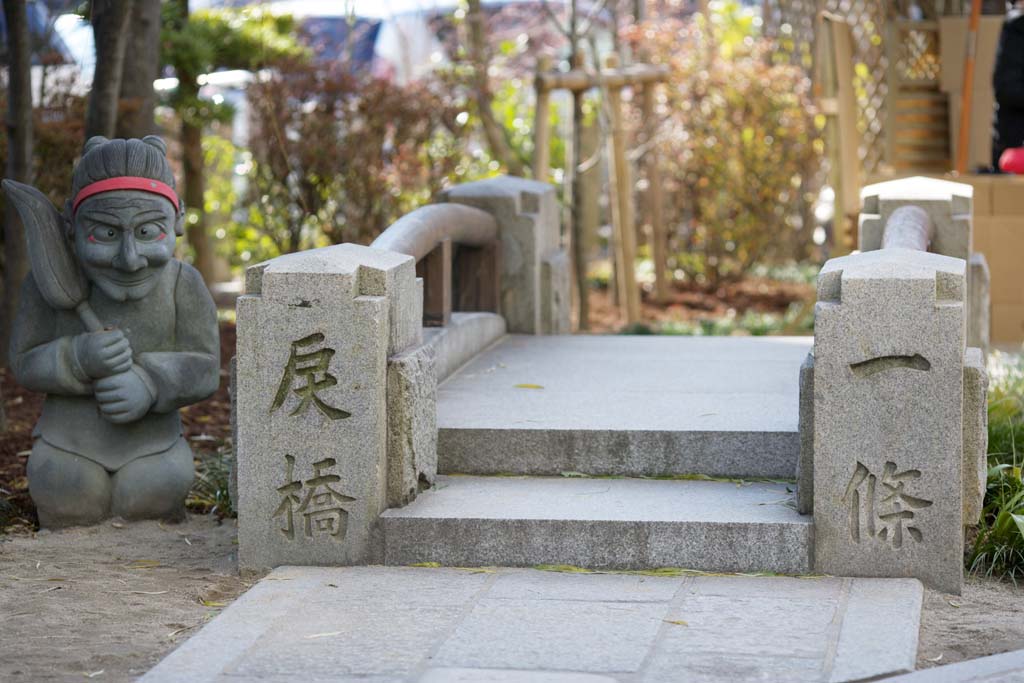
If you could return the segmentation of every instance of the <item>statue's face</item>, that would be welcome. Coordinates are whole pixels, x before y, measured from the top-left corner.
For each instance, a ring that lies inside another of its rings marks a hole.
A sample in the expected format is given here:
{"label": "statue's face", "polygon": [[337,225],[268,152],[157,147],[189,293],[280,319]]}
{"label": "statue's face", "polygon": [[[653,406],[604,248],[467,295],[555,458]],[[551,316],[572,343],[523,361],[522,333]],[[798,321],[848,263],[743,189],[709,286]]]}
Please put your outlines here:
{"label": "statue's face", "polygon": [[73,227],[75,252],[87,278],[110,298],[116,301],[137,300],[146,296],[156,284],[161,270],[174,257],[176,212],[170,201],[157,195],[135,190],[120,190],[97,195],[84,201],[75,214]]}

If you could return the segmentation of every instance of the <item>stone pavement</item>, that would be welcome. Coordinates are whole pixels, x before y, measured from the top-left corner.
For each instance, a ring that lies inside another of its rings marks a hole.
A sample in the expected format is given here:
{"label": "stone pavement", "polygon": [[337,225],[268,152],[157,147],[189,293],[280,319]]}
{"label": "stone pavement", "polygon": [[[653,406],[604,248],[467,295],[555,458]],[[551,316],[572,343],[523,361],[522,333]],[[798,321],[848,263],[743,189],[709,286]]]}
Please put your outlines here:
{"label": "stone pavement", "polygon": [[270,574],[141,679],[147,683],[189,681],[194,683],[250,680],[263,682],[418,681],[422,682],[571,683],[685,681],[689,683],[800,682],[835,683],[868,679],[912,670],[916,656],[922,594],[921,583],[912,579],[865,579],[760,577],[733,575],[668,575],[560,572],[529,569],[449,569],[410,567],[283,568]]}
{"label": "stone pavement", "polygon": [[1024,680],[1024,650],[1011,652],[945,666],[933,668],[910,674],[885,679],[886,683],[1019,683]]}

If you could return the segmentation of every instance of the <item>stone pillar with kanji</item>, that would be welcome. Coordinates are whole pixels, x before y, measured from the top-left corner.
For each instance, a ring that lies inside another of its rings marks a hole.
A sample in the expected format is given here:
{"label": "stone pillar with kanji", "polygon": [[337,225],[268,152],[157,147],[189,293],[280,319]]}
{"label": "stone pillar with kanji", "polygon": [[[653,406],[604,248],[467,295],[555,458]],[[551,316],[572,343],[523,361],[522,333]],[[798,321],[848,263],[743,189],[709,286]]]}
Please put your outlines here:
{"label": "stone pillar with kanji", "polygon": [[[402,504],[415,495],[405,482],[432,481],[436,467],[435,384],[431,353],[421,343],[422,294],[411,257],[349,243],[280,257],[248,269],[245,295],[238,299],[235,394],[237,474],[240,566],[243,570],[261,570],[281,565],[337,565],[374,562],[379,548],[373,533],[380,513],[390,505]],[[391,439],[393,452],[398,441],[409,453],[389,452],[389,438],[402,429],[415,432]]]}
{"label": "stone pillar with kanji", "polygon": [[907,249],[884,249],[833,259],[826,264],[819,276],[813,366],[813,508],[815,527],[815,563],[817,572],[843,576],[916,577],[935,589],[959,594],[963,575],[964,479],[964,414],[966,261],[958,258]]}

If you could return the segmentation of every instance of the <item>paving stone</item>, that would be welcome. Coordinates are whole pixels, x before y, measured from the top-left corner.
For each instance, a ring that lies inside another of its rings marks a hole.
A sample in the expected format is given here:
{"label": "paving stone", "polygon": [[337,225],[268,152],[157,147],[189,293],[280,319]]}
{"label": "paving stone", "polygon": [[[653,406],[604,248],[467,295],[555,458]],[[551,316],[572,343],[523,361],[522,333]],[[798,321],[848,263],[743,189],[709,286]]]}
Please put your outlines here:
{"label": "paving stone", "polygon": [[812,526],[810,518],[798,514],[784,485],[761,483],[741,485],[732,482],[607,479],[494,477],[439,477],[437,489],[423,493],[409,507],[384,512],[385,564],[402,566],[432,561],[447,566],[530,566],[556,564],[612,569],[648,569],[656,567],[682,567],[712,571],[765,571],[794,574],[809,572]]}
{"label": "paving stone", "polygon": [[646,683],[672,683],[676,682],[697,683],[819,683],[822,675],[820,662],[815,659],[804,659],[792,657],[744,656],[719,653],[708,655],[692,654],[681,651],[676,658],[656,659],[641,679]]}
{"label": "paving stone", "polygon": [[657,577],[640,575],[596,574],[581,582],[574,573],[542,572],[507,572],[499,576],[488,591],[488,597],[494,599],[533,600],[561,600],[645,602],[669,602],[683,584],[684,579],[673,577]]}
{"label": "paving stone", "polygon": [[279,622],[279,627],[266,633],[226,670],[226,674],[244,677],[281,676],[301,671],[312,676],[347,675],[409,675],[434,647],[458,622],[461,616],[461,608],[449,606],[412,606],[398,602],[346,603],[343,609],[332,609],[316,600],[298,601],[291,613]]}
{"label": "paving stone", "polygon": [[848,581],[848,592],[843,597],[844,612],[836,648],[836,653],[829,681],[833,683],[865,679],[883,673],[899,673],[913,670],[915,666],[923,592],[922,584],[915,579],[857,579]]}
{"label": "paving stone", "polygon": [[677,474],[794,478],[799,449],[797,372],[811,345],[811,338],[716,338],[583,336],[529,337],[512,335],[480,354],[438,387],[439,471],[443,473],[555,475],[567,471],[626,476]]}
{"label": "paving stone", "polygon": [[503,669],[455,668],[433,668],[428,670],[418,679],[419,683],[614,683],[615,678],[597,674],[573,672],[554,672],[520,671]]}
{"label": "paving stone", "polygon": [[939,667],[885,679],[886,683],[1019,683],[1024,680],[1024,649]]}
{"label": "paving stone", "polygon": [[[371,567],[330,568],[285,567],[276,569],[146,675],[142,683],[187,681],[197,683],[310,681],[316,683],[416,681],[470,681],[562,683],[656,682],[816,681],[874,680],[891,672],[893,663],[914,661],[922,586],[918,581],[704,576],[677,578],[548,572],[494,568],[479,570]],[[856,658],[857,667],[843,663],[846,657]]]}
{"label": "paving stone", "polygon": [[668,603],[589,602],[548,600],[501,600],[483,599],[438,652],[434,660],[440,666],[467,666],[485,668],[515,668],[527,670],[563,670],[593,672],[631,672],[639,669],[655,639],[668,608]]}
{"label": "paving stone", "polygon": [[[773,657],[784,651],[789,657],[824,660],[828,640],[807,638],[807,633],[825,633],[835,618],[838,603],[836,594],[827,599],[794,598],[781,591],[785,598],[748,598],[741,595],[724,596],[688,594],[665,619],[686,622],[666,629],[659,643],[657,659],[663,652],[674,658],[686,652]],[[721,637],[724,632],[730,634],[728,638]],[[766,624],[772,624],[771,628],[762,628]]]}

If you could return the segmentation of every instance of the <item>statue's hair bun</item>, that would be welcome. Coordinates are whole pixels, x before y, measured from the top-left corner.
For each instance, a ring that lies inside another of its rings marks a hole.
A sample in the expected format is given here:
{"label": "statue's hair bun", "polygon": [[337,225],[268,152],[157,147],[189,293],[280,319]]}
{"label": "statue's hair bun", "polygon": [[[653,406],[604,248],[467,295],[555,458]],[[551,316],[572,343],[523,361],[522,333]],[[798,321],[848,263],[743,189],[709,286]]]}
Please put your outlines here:
{"label": "statue's hair bun", "polygon": [[147,135],[142,138],[143,142],[159,150],[162,155],[166,156],[167,150],[166,144],[161,137],[154,135]]}
{"label": "statue's hair bun", "polygon": [[84,156],[94,149],[110,141],[107,138],[103,136],[91,136],[86,142],[83,149],[83,156]]}

